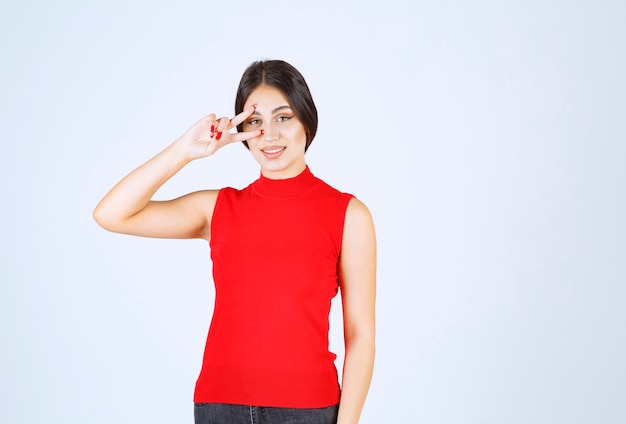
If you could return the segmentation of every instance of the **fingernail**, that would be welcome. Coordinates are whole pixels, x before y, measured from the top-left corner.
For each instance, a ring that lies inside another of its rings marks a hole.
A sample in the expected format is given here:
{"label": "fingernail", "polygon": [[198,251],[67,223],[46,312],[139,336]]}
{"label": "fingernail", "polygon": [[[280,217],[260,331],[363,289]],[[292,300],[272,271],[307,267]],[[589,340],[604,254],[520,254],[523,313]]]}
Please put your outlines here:
{"label": "fingernail", "polygon": [[261,136],[262,135],[264,134],[264,129],[260,129]]}
{"label": "fingernail", "polygon": [[257,108],[258,104],[253,104],[252,106],[255,110]]}
{"label": "fingernail", "polygon": [[213,125],[212,124],[210,129],[211,133],[215,132],[215,126]]}
{"label": "fingernail", "polygon": [[222,136],[222,132],[218,132],[216,136],[216,140],[220,140],[221,136]]}

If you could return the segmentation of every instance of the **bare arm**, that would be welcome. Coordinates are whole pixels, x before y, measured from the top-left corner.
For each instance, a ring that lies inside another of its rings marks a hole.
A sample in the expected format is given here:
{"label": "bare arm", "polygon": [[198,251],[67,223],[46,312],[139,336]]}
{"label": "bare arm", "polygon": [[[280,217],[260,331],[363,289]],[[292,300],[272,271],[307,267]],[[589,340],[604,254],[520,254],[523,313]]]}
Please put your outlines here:
{"label": "bare arm", "polygon": [[218,119],[212,114],[201,119],[178,139],[164,150],[126,176],[107,193],[94,210],[94,218],[99,225],[110,231],[148,237],[185,238],[208,238],[210,222],[218,191],[213,190],[196,192],[168,201],[154,201],[150,199],[162,185],[186,165],[193,160],[209,156],[227,144],[259,135],[259,131],[230,134],[229,130],[235,127],[253,112],[255,108],[251,107],[232,119],[224,118]]}
{"label": "bare arm", "polygon": [[367,206],[354,197],[350,202],[346,214],[342,247],[339,266],[344,323],[345,355],[343,370],[342,389],[338,420],[337,424],[354,424],[358,423],[372,377],[375,351],[375,304],[376,282],[376,242],[373,222]]}

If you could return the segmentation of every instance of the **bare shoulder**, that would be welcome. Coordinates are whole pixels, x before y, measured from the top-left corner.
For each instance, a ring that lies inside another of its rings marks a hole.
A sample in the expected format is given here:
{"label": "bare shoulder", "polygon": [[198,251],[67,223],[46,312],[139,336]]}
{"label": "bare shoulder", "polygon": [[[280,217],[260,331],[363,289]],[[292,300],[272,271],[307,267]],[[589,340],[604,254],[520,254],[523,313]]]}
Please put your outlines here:
{"label": "bare shoulder", "polygon": [[345,225],[355,225],[359,226],[364,225],[373,225],[373,219],[369,209],[362,201],[355,197],[352,197],[348,205],[346,212]]}
{"label": "bare shoulder", "polygon": [[349,203],[346,213],[341,251],[339,259],[339,273],[344,301],[344,316],[350,316],[350,322],[360,321],[358,317],[367,316],[369,312],[363,312],[362,306],[372,304],[375,290],[376,270],[376,236],[372,216],[367,206],[360,199],[352,198]]}
{"label": "bare shoulder", "polygon": [[347,208],[344,224],[343,244],[344,248],[366,244],[375,243],[375,234],[373,218],[367,206],[361,201],[354,196],[350,201]]}

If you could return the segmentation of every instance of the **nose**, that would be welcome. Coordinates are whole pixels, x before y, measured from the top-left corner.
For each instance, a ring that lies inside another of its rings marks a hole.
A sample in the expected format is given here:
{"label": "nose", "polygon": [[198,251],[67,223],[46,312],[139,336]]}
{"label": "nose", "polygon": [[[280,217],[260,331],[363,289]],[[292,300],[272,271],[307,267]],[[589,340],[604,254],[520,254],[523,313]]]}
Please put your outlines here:
{"label": "nose", "polygon": [[273,141],[278,139],[279,138],[279,134],[278,130],[274,124],[270,121],[265,124],[263,129],[264,131],[264,140],[267,141]]}

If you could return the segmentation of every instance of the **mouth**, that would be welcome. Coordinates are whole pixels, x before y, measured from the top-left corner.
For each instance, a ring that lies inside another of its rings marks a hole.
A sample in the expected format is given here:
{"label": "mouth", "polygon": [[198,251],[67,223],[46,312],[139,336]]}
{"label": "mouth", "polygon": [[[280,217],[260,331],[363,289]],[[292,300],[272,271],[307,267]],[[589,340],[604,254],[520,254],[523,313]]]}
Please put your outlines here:
{"label": "mouth", "polygon": [[265,157],[272,159],[277,157],[281,155],[282,153],[286,148],[287,147],[270,147],[262,149],[261,150]]}

